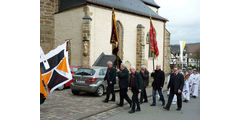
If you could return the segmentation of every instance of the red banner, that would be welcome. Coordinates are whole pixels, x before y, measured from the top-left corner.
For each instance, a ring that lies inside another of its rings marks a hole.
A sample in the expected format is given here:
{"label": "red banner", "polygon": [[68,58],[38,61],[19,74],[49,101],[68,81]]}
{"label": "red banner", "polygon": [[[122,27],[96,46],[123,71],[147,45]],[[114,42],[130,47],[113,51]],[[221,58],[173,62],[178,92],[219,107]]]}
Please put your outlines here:
{"label": "red banner", "polygon": [[159,51],[157,45],[156,37],[156,33],[151,20],[150,21],[150,44],[151,42],[150,51],[151,49],[154,53],[156,57],[157,56],[159,55]]}

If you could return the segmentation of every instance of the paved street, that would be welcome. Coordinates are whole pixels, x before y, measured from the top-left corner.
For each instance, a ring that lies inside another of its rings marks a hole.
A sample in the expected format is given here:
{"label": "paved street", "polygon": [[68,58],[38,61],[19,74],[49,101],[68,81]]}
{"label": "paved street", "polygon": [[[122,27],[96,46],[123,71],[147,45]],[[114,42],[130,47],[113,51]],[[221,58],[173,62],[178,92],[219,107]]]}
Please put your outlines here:
{"label": "paved street", "polygon": [[[116,102],[103,103],[102,101],[105,97],[105,94],[101,97],[97,97],[90,94],[82,93],[76,96],[71,93],[71,89],[66,89],[62,91],[54,91],[53,95],[48,98],[45,103],[40,106],[40,116],[41,120],[83,120],[81,119],[88,120],[128,120],[126,119],[133,120],[146,120],[148,119],[155,120],[159,119],[164,120],[200,120],[200,98],[194,99],[192,98],[189,103],[183,103],[182,111],[176,111],[177,105],[172,105],[170,111],[165,111],[161,106],[161,102],[158,102],[156,107],[151,107],[150,104],[152,101],[152,97],[149,97],[149,103],[145,103],[141,105],[142,111],[131,114],[128,113],[129,109],[129,105],[124,105],[124,107],[117,107],[116,105],[119,101],[119,92],[116,92]],[[148,88],[147,91],[148,95],[151,95],[151,88]],[[167,102],[166,92],[163,93]],[[132,95],[130,91],[128,93],[131,98],[131,94]]]}
{"label": "paved street", "polygon": [[[117,107],[116,105],[119,101],[119,92],[116,92],[116,102],[103,103],[102,100],[106,99],[105,98],[105,93],[102,97],[98,97],[90,94],[82,93],[81,94],[76,96],[71,93],[71,89],[66,89],[62,91],[54,91],[53,95],[47,98],[45,102],[41,105],[40,106],[40,116],[41,120],[64,120],[62,119],[69,120],[73,120],[85,118],[89,116],[94,115],[107,110],[112,109]],[[147,91],[150,95],[151,92],[150,87]],[[131,96],[132,95],[130,91],[127,93]]]}
{"label": "paved street", "polygon": [[[170,111],[166,111],[161,107],[161,103],[159,101],[156,107],[151,107],[150,104],[152,100],[150,96],[150,102],[142,104],[141,107],[142,111],[131,114],[128,113],[129,109],[130,110],[128,106],[120,107],[116,108],[106,112],[92,116],[83,120],[200,120],[200,98],[194,99],[192,98],[190,102],[188,103],[183,103],[183,106],[182,111],[176,111],[177,106],[176,104],[171,106],[171,110]],[[166,99],[168,99],[166,96],[165,94]]]}

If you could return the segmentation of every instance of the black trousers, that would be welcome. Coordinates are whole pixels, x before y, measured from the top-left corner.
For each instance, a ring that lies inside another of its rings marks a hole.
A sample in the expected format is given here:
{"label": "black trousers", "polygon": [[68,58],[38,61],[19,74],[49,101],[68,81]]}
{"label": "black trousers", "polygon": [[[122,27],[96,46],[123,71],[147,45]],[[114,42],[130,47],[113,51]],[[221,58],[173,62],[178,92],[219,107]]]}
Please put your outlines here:
{"label": "black trousers", "polygon": [[144,100],[145,101],[147,102],[148,100],[146,90],[146,88],[143,88],[140,96],[140,102],[143,102],[143,98]]}
{"label": "black trousers", "polygon": [[175,94],[176,94],[177,98],[177,105],[180,110],[182,107],[182,95],[181,97],[182,93],[178,94],[180,93],[173,93],[170,92],[167,105],[166,104],[166,108],[168,108],[169,109],[172,103],[172,102],[174,95]]}
{"label": "black trousers", "polygon": [[139,92],[138,89],[134,88],[131,89],[133,94],[132,97],[132,110],[135,111],[135,106],[137,103],[137,109],[140,109],[140,106],[138,96]]}
{"label": "black trousers", "polygon": [[130,105],[132,102],[127,93],[128,89],[129,88],[120,88],[120,93],[119,91],[120,97],[120,103],[118,104],[123,105],[124,103],[124,98]]}
{"label": "black trousers", "polygon": [[109,84],[107,87],[106,95],[106,99],[104,100],[108,101],[110,96],[111,93],[112,95],[112,99],[110,99],[115,101],[115,97],[114,84]]}

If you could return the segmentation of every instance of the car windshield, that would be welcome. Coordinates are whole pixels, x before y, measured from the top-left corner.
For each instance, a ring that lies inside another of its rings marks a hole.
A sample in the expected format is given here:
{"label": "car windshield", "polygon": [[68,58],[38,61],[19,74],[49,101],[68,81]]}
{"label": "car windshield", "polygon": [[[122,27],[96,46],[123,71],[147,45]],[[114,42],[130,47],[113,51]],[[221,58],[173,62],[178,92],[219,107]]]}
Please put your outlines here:
{"label": "car windshield", "polygon": [[80,68],[74,67],[72,69],[74,73],[78,71]]}
{"label": "car windshield", "polygon": [[75,75],[94,75],[95,74],[95,70],[87,68],[79,68],[75,73]]}

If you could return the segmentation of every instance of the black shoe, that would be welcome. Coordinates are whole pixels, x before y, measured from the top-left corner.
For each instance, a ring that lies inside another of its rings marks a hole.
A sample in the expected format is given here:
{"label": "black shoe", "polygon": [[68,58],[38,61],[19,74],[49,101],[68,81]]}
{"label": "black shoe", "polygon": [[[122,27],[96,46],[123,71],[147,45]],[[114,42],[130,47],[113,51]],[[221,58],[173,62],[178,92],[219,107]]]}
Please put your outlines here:
{"label": "black shoe", "polygon": [[145,101],[143,101],[143,103],[147,103],[149,101],[147,100]]}
{"label": "black shoe", "polygon": [[120,107],[123,107],[123,104],[116,104]]}
{"label": "black shoe", "polygon": [[163,109],[167,110],[168,112],[169,110],[169,108],[163,107]]}
{"label": "black shoe", "polygon": [[132,103],[129,104],[131,109],[132,106]]}
{"label": "black shoe", "polygon": [[165,106],[165,103],[162,103],[162,106]]}
{"label": "black shoe", "polygon": [[104,103],[108,103],[108,101],[107,100],[103,100]]}
{"label": "black shoe", "polygon": [[175,109],[178,111],[179,111],[182,109],[180,108]]}
{"label": "black shoe", "polygon": [[193,98],[196,98],[196,96],[193,96]]}
{"label": "black shoe", "polygon": [[129,114],[136,112],[133,110],[131,110],[127,113],[131,113]]}
{"label": "black shoe", "polygon": [[187,103],[189,101],[187,100],[182,101]]}
{"label": "black shoe", "polygon": [[149,106],[156,106],[156,104],[152,104]]}
{"label": "black shoe", "polygon": [[136,111],[137,112],[141,111],[141,109],[139,108],[137,108]]}
{"label": "black shoe", "polygon": [[109,100],[115,102],[115,100],[113,99]]}

